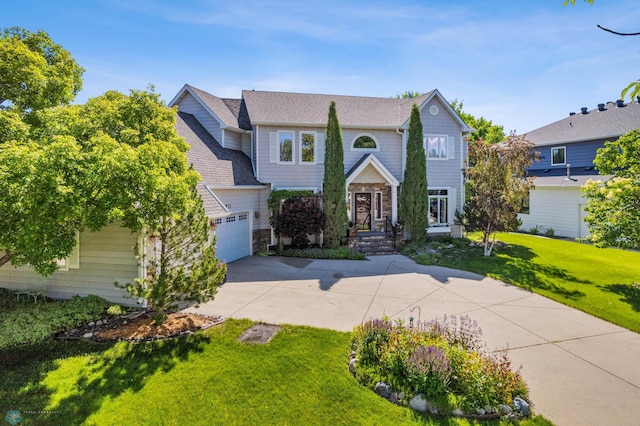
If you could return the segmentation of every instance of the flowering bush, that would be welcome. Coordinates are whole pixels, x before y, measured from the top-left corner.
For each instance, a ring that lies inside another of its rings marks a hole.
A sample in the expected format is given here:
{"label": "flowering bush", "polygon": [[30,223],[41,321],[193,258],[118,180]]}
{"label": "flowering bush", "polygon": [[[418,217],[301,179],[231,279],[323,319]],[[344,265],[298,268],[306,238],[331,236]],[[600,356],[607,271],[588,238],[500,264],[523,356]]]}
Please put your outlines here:
{"label": "flowering bush", "polygon": [[371,320],[355,328],[353,334],[353,348],[357,359],[356,376],[365,385],[372,386],[378,381],[384,381],[390,384],[395,391],[411,397],[420,394],[439,406],[440,411],[449,413],[455,409],[461,409],[468,413],[477,413],[479,409],[487,411],[487,407],[496,407],[501,404],[511,405],[515,397],[527,398],[528,390],[518,371],[512,370],[510,362],[505,351],[491,353],[480,337],[482,332],[478,324],[467,316],[446,316],[442,319],[407,326],[400,320],[394,324],[387,318]]}

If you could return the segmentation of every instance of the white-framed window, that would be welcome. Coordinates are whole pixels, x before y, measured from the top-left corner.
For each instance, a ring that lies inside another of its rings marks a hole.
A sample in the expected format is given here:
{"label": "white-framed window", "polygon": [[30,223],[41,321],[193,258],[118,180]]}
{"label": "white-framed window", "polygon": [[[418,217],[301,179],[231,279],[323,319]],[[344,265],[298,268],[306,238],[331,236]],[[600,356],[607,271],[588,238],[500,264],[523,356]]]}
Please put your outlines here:
{"label": "white-framed window", "polygon": [[428,158],[438,158],[447,159],[447,136],[439,135],[425,135],[424,140],[425,145],[425,149]]}
{"label": "white-framed window", "polygon": [[375,192],[374,197],[374,216],[376,220],[382,219],[383,217],[383,201],[382,192]]}
{"label": "white-framed window", "polygon": [[300,156],[299,160],[300,164],[316,164],[317,161],[316,156],[316,148],[317,133],[312,131],[302,131],[298,133],[300,133],[299,150]]}
{"label": "white-framed window", "polygon": [[431,189],[428,191],[429,195],[429,227],[443,227],[449,225],[448,215],[449,209],[449,195],[447,189]]}
{"label": "white-framed window", "polygon": [[294,131],[278,131],[278,140],[279,152],[278,163],[294,163]]}
{"label": "white-framed window", "polygon": [[566,147],[562,146],[563,147],[552,147],[551,150],[551,165],[565,165],[566,163]]}
{"label": "white-framed window", "polygon": [[354,151],[379,151],[379,144],[375,137],[371,134],[366,133],[362,133],[355,136],[352,141],[351,150]]}

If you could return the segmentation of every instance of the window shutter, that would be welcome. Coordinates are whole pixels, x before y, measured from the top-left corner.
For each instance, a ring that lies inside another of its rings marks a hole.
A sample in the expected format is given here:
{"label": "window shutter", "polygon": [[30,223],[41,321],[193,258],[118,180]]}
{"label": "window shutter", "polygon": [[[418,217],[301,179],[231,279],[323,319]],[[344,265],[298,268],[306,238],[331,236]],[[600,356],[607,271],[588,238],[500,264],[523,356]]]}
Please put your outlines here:
{"label": "window shutter", "polygon": [[456,188],[449,188],[448,191],[448,205],[449,209],[448,214],[448,223],[452,226],[455,220],[455,213],[457,206],[458,202],[457,197],[457,193]]}
{"label": "window shutter", "polygon": [[269,133],[270,145],[270,162],[273,163],[277,163],[279,158],[279,149],[277,137],[277,132],[271,132]]}
{"label": "window shutter", "polygon": [[315,151],[316,159],[316,163],[321,164],[325,163],[324,162],[325,146],[325,134],[323,133],[317,133],[317,139],[315,144],[315,148],[316,152]]}
{"label": "window shutter", "polygon": [[455,159],[455,138],[453,137],[448,136],[447,139],[447,159]]}

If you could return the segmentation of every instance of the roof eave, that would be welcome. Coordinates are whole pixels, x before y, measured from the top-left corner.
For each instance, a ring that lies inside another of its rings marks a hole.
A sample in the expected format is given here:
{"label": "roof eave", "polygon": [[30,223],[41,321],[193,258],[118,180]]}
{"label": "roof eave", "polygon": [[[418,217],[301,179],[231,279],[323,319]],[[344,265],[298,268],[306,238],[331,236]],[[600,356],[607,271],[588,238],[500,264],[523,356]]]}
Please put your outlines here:
{"label": "roof eave", "polygon": [[[616,134],[597,136],[591,136],[583,138],[559,140],[537,143],[534,142],[535,146],[545,146],[562,144],[573,143],[606,139],[614,138],[617,139],[625,133],[618,133]],[[525,136],[526,139],[526,133]]]}

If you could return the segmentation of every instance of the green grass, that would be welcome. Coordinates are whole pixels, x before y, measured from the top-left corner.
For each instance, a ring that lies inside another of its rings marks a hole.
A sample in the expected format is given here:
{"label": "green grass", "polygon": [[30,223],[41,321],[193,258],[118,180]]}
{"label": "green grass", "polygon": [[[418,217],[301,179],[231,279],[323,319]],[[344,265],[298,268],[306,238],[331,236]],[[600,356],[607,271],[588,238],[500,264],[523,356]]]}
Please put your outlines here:
{"label": "green grass", "polygon": [[432,264],[470,271],[489,276],[522,287],[636,332],[640,332],[640,259],[640,253],[612,248],[600,249],[588,244],[516,233],[500,233],[497,240],[507,243],[506,247],[495,247],[491,257],[484,257],[482,248],[457,243],[455,248],[439,250],[436,255],[423,254],[415,257],[421,263]]}
{"label": "green grass", "polygon": [[[0,413],[15,409],[24,413],[21,425],[98,424],[147,424],[151,425],[194,424],[311,424],[485,424],[472,421],[424,417],[404,408],[393,405],[357,383],[346,368],[350,342],[350,333],[296,326],[284,326],[268,345],[253,345],[236,342],[237,337],[253,323],[246,320],[228,320],[223,324],[187,337],[143,344],[120,343],[107,345],[82,342],[47,342],[22,348],[0,351],[0,364],[4,365],[0,379]],[[551,424],[538,417],[523,423],[541,425]]]}

